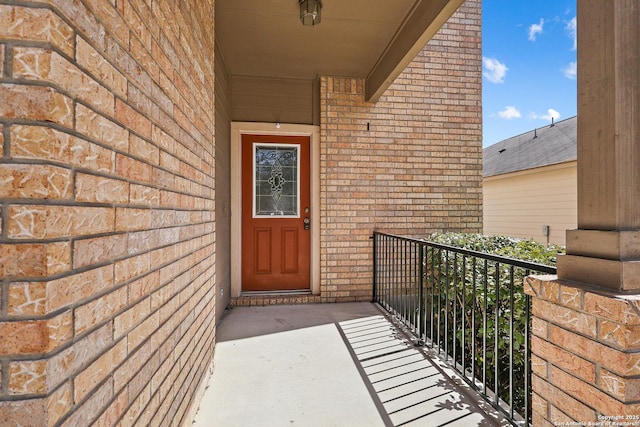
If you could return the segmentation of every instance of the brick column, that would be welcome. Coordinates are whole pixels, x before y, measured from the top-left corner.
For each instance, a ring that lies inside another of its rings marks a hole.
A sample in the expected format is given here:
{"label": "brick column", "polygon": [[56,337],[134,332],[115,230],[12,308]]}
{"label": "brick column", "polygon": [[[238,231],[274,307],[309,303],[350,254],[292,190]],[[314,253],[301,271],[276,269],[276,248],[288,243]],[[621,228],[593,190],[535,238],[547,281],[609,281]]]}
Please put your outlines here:
{"label": "brick column", "polygon": [[533,297],[532,352],[533,426],[544,426],[557,425],[571,421],[587,423],[602,420],[604,416],[622,416],[621,421],[640,421],[632,416],[640,416],[640,297],[619,294],[598,288],[588,289],[574,282],[559,280],[552,276],[526,278],[525,291]]}
{"label": "brick column", "polygon": [[640,425],[640,179],[640,117],[638,110],[640,103],[640,32],[637,25],[640,20],[640,4],[635,0],[585,0],[578,3],[578,229],[567,232],[567,255],[558,258],[558,277],[527,278],[525,286],[526,292],[533,297],[533,328],[532,347],[533,425],[546,426],[569,422],[585,423],[602,421],[606,425]]}

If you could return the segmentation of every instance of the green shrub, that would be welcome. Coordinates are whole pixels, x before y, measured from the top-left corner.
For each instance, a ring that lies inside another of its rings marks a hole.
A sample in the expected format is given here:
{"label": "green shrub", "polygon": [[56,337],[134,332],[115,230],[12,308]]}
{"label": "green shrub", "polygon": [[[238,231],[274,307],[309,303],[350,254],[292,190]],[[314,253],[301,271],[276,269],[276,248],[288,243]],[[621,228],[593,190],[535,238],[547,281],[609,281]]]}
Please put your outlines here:
{"label": "green shrub", "polygon": [[547,246],[531,239],[521,239],[504,236],[487,236],[478,234],[460,233],[433,233],[426,240],[432,242],[461,248],[486,253],[522,260],[545,265],[552,266],[556,266],[556,258],[558,254],[564,254],[566,250],[562,247],[554,244]]}
{"label": "green shrub", "polygon": [[[513,405],[517,412],[522,414],[527,393],[524,386],[526,356],[524,350],[526,323],[527,298],[523,290],[523,278],[533,272],[517,267],[512,267],[507,263],[486,262],[466,256],[436,249],[428,249],[424,257],[426,291],[423,306],[427,313],[433,313],[433,320],[428,320],[424,330],[442,331],[429,338],[455,359],[455,363],[464,368],[466,374],[485,381],[490,389],[495,389],[496,381],[498,394],[502,400]],[[546,246],[535,241],[499,236],[484,236],[475,234],[444,233],[430,235],[426,241],[555,267],[556,256],[565,251],[557,245]],[[513,373],[513,396],[510,392],[511,369]],[[443,330],[456,331],[446,335]]]}

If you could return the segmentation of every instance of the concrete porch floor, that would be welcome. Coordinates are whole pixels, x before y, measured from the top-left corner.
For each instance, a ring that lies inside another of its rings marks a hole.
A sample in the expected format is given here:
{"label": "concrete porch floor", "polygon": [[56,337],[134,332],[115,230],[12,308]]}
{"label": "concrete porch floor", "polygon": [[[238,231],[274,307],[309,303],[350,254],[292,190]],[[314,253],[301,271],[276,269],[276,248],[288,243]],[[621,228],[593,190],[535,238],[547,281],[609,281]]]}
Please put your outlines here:
{"label": "concrete porch floor", "polygon": [[209,380],[193,424],[197,427],[276,427],[292,425],[307,427],[446,426],[479,426],[510,425],[506,420],[471,390],[443,363],[422,353],[393,325],[377,305],[369,303],[344,303],[253,307],[238,307],[229,311],[218,326],[213,373]]}

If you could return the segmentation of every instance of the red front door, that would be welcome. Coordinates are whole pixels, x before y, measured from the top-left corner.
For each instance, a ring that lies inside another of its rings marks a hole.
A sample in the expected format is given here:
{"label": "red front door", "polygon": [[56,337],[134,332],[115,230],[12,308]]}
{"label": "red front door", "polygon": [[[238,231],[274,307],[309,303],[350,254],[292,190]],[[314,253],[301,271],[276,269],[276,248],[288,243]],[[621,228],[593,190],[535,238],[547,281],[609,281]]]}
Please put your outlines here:
{"label": "red front door", "polygon": [[310,137],[304,136],[242,135],[242,291],[306,290],[310,287]]}

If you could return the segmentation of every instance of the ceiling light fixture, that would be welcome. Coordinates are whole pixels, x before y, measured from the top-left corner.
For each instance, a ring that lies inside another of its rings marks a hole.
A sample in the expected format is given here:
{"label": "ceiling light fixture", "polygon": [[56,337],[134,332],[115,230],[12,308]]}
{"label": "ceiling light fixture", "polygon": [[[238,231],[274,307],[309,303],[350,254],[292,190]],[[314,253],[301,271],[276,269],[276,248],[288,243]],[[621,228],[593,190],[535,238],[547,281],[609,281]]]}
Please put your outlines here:
{"label": "ceiling light fixture", "polygon": [[321,0],[299,0],[300,12],[300,18],[303,25],[308,26],[318,25],[321,21],[321,16],[320,14],[322,6]]}

